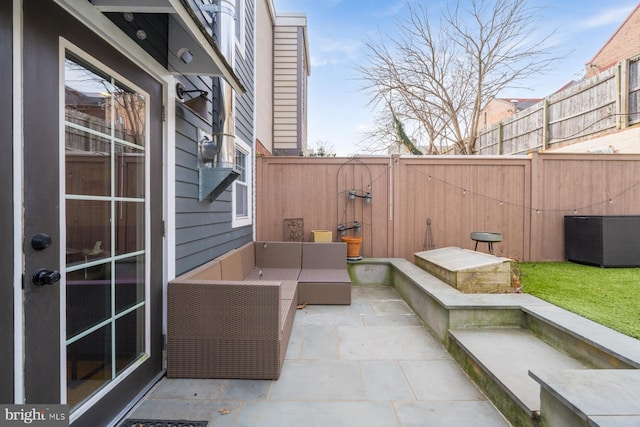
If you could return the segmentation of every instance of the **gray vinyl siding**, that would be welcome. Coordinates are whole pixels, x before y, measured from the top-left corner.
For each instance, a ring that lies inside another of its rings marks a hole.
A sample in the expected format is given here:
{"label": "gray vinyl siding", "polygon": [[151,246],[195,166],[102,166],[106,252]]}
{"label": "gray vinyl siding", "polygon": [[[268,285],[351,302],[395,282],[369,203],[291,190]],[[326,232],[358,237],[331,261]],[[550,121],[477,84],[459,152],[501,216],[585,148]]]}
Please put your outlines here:
{"label": "gray vinyl siding", "polygon": [[[232,228],[232,184],[213,202],[208,201],[198,202],[197,136],[199,127],[208,132],[212,131],[211,115],[203,118],[177,102],[176,107],[176,201],[176,276],[184,273],[252,240],[253,236],[253,225]],[[247,0],[244,17],[246,37],[244,55],[237,49],[234,69],[248,92],[236,96],[236,134],[238,138],[253,148],[255,138],[253,134],[254,96],[254,46],[253,42],[254,24],[254,7],[253,0]],[[199,88],[208,91],[210,98],[216,96],[217,91],[212,87],[217,83],[214,78],[191,76],[180,76],[179,80],[189,89]],[[215,99],[213,105],[218,104]]]}
{"label": "gray vinyl siding", "polygon": [[212,126],[180,103],[177,103],[176,108],[176,222],[176,276],[181,274],[207,262],[228,251],[252,240],[252,227],[231,228],[232,204],[231,186],[226,190],[213,202],[207,200],[198,202],[197,138],[198,128],[210,131]]}
{"label": "gray vinyl siding", "polygon": [[255,99],[253,74],[255,66],[255,48],[254,43],[255,19],[254,14],[255,6],[253,0],[245,0],[245,13],[244,17],[245,29],[245,44],[244,55],[236,48],[235,70],[240,79],[247,90],[245,94],[236,96],[236,135],[253,148],[255,138],[253,134],[254,123],[253,123]]}

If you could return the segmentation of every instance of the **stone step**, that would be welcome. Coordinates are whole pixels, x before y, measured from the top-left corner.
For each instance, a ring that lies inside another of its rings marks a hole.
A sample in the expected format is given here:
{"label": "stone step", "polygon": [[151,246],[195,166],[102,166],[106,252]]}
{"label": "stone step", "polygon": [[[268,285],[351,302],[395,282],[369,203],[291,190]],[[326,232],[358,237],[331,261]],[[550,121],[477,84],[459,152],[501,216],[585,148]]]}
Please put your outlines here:
{"label": "stone step", "polygon": [[577,427],[587,425],[595,427],[635,427],[640,425],[640,371],[636,369],[598,369],[600,370],[533,371],[529,374],[542,386],[541,408],[543,425],[551,427]]}
{"label": "stone step", "polygon": [[513,406],[507,402],[501,404],[500,400],[509,400],[519,407],[524,416],[536,421],[540,414],[540,385],[529,375],[529,371],[556,369],[588,369],[591,368],[542,341],[525,328],[480,328],[479,329],[449,330],[450,344],[454,349],[454,354],[462,366],[473,366],[471,374],[479,384],[488,386],[489,390],[485,390],[500,409],[504,411]]}

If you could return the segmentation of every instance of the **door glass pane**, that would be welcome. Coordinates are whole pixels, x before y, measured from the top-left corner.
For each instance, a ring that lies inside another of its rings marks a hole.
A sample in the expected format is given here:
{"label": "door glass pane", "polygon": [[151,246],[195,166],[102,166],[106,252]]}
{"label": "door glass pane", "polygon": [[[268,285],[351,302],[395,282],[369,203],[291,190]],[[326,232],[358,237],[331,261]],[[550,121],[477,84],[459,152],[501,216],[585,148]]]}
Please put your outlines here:
{"label": "door glass pane", "polygon": [[110,98],[114,91],[114,87],[108,77],[99,75],[97,71],[84,66],[80,61],[68,59],[65,62],[65,121],[70,125],[75,125],[81,128],[101,134],[111,134],[112,122],[110,118],[111,105]]}
{"label": "door glass pane", "polygon": [[103,263],[67,273],[66,293],[67,297],[67,311],[66,315],[67,325],[67,340],[109,318],[111,314],[111,263]]}
{"label": "door glass pane", "polygon": [[66,200],[66,231],[67,239],[66,252],[68,265],[94,262],[111,256],[111,202],[98,200]]}
{"label": "door glass pane", "polygon": [[145,207],[144,203],[132,202],[116,202],[115,206],[116,210],[116,219],[115,223],[116,227],[116,255],[124,255],[130,253],[137,252],[144,249],[145,240],[144,235]]}
{"label": "door glass pane", "polygon": [[67,400],[70,407],[75,406],[88,396],[109,382],[112,377],[111,354],[111,325],[109,324],[67,345]]}
{"label": "door glass pane", "polygon": [[94,195],[106,196],[110,195],[110,179],[111,151],[108,139],[67,125],[66,129],[65,154],[65,178],[67,194]]}
{"label": "door glass pane", "polygon": [[115,146],[115,194],[117,197],[136,198],[144,198],[144,173],[145,169],[144,158],[144,151],[127,146],[119,144]]}
{"label": "door glass pane", "polygon": [[67,389],[68,403],[72,409],[113,380],[145,353],[146,323],[146,280],[148,267],[145,263],[147,203],[145,199],[147,98],[94,66],[71,56],[65,62],[65,143],[66,275]]}
{"label": "door glass pane", "polygon": [[127,89],[121,83],[115,82],[118,89],[114,91],[113,95],[114,107],[112,112],[113,125],[115,129],[115,138],[140,146],[145,146],[146,101],[144,96],[138,94],[133,91]]}
{"label": "door glass pane", "polygon": [[144,351],[144,326],[145,320],[144,311],[141,307],[123,316],[116,320],[116,372],[119,373],[137,359]]}
{"label": "door glass pane", "polygon": [[144,300],[145,295],[144,280],[144,256],[139,256],[119,260],[115,262],[116,303],[116,313],[120,313],[124,310],[136,305]]}

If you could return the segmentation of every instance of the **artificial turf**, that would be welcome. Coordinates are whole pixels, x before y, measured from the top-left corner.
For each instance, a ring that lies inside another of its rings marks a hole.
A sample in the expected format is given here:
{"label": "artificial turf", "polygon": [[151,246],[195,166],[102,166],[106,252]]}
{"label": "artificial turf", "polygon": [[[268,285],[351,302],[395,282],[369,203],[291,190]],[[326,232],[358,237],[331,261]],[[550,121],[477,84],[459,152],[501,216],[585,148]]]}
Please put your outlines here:
{"label": "artificial turf", "polygon": [[523,291],[563,308],[640,340],[640,268],[603,268],[567,262],[538,262],[536,263],[518,263],[516,268],[519,273]]}

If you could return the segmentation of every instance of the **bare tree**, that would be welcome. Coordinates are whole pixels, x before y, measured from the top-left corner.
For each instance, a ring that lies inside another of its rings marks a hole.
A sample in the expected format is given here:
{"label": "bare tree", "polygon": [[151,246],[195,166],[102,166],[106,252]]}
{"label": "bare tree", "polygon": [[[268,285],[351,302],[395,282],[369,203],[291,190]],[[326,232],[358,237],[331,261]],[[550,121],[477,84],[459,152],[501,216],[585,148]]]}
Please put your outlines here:
{"label": "bare tree", "polygon": [[334,146],[325,140],[316,140],[315,146],[308,155],[311,157],[335,157],[336,155],[334,150]]}
{"label": "bare tree", "polygon": [[[456,154],[473,154],[481,110],[504,89],[518,87],[526,78],[546,72],[557,58],[551,55],[553,48],[549,43],[550,34],[537,37],[540,32],[536,24],[537,8],[527,6],[525,0],[471,0],[462,7],[459,1],[443,10],[437,26],[433,25],[427,8],[420,3],[407,3],[408,15],[398,21],[398,32],[396,36],[381,35],[379,40],[369,39],[366,43],[366,60],[355,66],[363,83],[362,89],[371,93],[370,103],[379,109],[382,115],[393,116],[415,130],[427,152],[433,154],[446,152],[448,147],[454,147]],[[370,136],[389,141],[394,139],[386,120],[382,120],[380,126],[372,131]]]}

